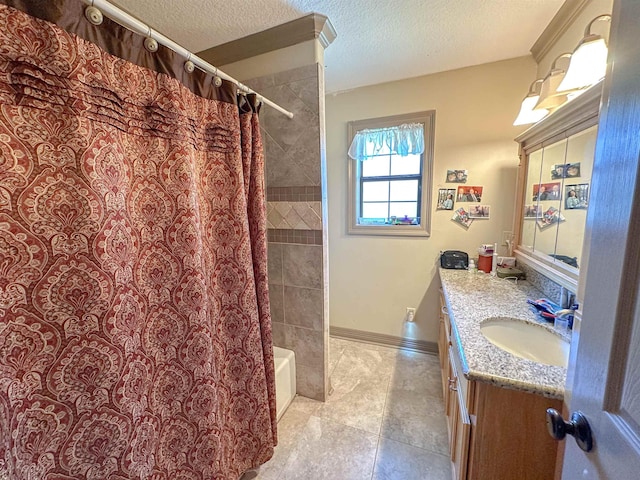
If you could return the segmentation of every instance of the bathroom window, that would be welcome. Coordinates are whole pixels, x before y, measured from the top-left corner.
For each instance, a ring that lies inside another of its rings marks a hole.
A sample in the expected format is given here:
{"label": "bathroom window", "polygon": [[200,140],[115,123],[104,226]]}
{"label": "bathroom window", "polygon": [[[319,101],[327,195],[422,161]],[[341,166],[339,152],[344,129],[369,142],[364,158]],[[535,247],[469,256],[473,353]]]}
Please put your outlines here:
{"label": "bathroom window", "polygon": [[352,234],[408,236],[429,236],[435,110],[410,114],[349,122],[349,219],[348,232]]}

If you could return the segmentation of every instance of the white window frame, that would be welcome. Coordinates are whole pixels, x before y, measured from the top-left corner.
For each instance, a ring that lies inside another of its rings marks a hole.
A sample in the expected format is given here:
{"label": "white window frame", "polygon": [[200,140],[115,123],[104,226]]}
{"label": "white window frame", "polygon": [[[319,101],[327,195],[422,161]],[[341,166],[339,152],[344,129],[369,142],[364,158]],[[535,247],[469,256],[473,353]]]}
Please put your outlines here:
{"label": "white window frame", "polygon": [[435,126],[435,110],[348,122],[349,146],[356,133],[364,129],[372,129],[392,127],[412,123],[420,123],[424,125],[424,150],[422,157],[421,203],[419,211],[420,225],[361,225],[357,223],[361,203],[360,194],[360,180],[362,165],[362,161],[348,157],[349,161],[348,184],[349,182],[347,230],[348,234],[360,235],[401,236],[417,236],[426,237],[430,236],[430,229],[432,194],[433,160]]}

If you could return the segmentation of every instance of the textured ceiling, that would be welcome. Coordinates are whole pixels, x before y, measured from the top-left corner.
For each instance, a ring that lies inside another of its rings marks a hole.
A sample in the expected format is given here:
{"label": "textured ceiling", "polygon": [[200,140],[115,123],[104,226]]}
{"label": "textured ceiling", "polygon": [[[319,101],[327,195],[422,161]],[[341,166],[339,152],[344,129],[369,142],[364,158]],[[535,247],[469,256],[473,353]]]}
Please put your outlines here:
{"label": "textured ceiling", "polygon": [[191,51],[196,52],[270,28],[312,12],[326,15],[336,29],[338,37],[325,51],[326,89],[328,93],[369,85],[527,55],[531,47],[562,4],[564,0],[223,0],[111,0],[116,4]]}

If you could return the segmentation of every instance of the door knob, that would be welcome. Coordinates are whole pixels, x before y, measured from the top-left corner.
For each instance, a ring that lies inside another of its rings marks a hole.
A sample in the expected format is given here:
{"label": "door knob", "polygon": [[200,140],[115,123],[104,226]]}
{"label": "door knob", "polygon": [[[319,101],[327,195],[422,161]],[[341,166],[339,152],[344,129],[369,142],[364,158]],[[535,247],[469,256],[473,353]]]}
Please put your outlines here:
{"label": "door knob", "polygon": [[578,411],[571,414],[570,422],[566,422],[557,410],[550,408],[546,410],[546,421],[547,429],[551,437],[557,440],[561,440],[565,438],[566,434],[573,435],[580,449],[586,452],[592,451],[593,443],[592,432],[589,424],[586,418],[582,413]]}

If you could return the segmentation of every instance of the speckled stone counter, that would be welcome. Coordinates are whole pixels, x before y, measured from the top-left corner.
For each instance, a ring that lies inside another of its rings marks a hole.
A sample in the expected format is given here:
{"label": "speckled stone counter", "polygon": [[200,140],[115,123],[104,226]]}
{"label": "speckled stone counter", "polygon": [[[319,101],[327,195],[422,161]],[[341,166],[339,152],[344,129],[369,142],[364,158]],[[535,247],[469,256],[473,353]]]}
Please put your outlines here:
{"label": "speckled stone counter", "polygon": [[553,398],[563,399],[566,376],[566,368],[546,365],[518,357],[499,348],[488,341],[480,331],[480,325],[483,320],[490,317],[510,317],[536,324],[554,331],[553,324],[540,320],[527,303],[527,298],[537,299],[543,296],[539,291],[526,282],[521,282],[517,285],[511,280],[502,279],[482,273],[471,273],[464,270],[452,270],[440,269],[439,273],[452,326],[451,333],[455,337],[464,375],[468,379],[540,394]]}

